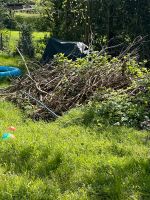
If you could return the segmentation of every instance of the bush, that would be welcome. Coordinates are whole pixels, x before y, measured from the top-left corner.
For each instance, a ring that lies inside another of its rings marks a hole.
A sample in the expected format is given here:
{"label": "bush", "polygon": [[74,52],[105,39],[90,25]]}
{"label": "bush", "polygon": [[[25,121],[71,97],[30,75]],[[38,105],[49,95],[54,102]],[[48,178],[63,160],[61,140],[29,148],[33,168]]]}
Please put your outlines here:
{"label": "bush", "polygon": [[34,45],[36,57],[38,60],[42,60],[41,59],[43,55],[43,53],[46,47],[46,45],[50,36],[49,35],[48,33],[47,35],[43,36],[45,37],[34,41]]}
{"label": "bush", "polygon": [[118,91],[112,90],[108,90],[102,91],[98,93],[93,97],[94,101],[93,101],[86,107],[85,108],[85,113],[83,118],[85,123],[87,124],[94,123],[98,125],[104,124],[109,125],[119,125],[123,126],[123,125],[132,127],[143,128],[149,130],[150,130],[150,103],[149,105],[150,97],[150,89],[149,74],[146,74],[140,81],[138,80],[130,87],[126,89],[116,90]]}

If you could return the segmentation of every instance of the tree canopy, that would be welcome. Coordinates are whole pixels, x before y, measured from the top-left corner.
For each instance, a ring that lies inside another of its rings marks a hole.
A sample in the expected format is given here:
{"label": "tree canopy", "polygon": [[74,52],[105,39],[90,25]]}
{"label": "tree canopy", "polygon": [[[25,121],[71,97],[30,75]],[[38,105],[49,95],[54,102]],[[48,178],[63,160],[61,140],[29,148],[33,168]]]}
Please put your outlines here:
{"label": "tree canopy", "polygon": [[[54,25],[53,34],[57,37],[67,40],[81,40],[89,44],[92,42],[98,43],[105,38],[107,42],[108,41],[115,37],[119,37],[122,41],[130,41],[134,39],[139,35],[144,36],[148,35],[150,31],[150,1],[148,0],[143,1],[143,0],[94,0],[59,0],[60,1],[52,0],[46,0],[44,4],[45,5],[45,9],[49,15],[53,19]],[[50,4],[52,9],[50,9]]]}
{"label": "tree canopy", "polygon": [[[115,37],[119,37],[122,41],[132,40],[140,35],[145,36],[149,34],[150,30],[150,0],[93,0],[58,0],[36,0],[34,1],[37,5],[37,9],[45,19],[45,22],[47,26],[47,30],[51,30],[51,31],[55,37],[66,40],[71,40],[82,41],[89,45],[93,41],[97,44],[103,41],[108,41]],[[5,0],[2,2],[9,2],[9,0]],[[31,2],[26,0],[21,2]],[[10,2],[17,2],[17,0],[13,0],[15,1]]]}

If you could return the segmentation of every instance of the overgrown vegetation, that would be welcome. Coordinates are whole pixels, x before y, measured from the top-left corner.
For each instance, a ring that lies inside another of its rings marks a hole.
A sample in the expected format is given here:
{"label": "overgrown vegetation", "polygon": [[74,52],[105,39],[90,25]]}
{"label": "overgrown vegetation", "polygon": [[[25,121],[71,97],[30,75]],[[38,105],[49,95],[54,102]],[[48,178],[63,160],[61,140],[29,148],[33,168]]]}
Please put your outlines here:
{"label": "overgrown vegetation", "polygon": [[[36,70],[34,70],[28,75],[24,76],[21,80],[17,80],[13,83],[13,87],[9,88],[7,92],[10,99],[22,108],[26,110],[27,108],[29,115],[36,119],[40,118],[47,119],[51,118],[51,114],[43,108],[38,108],[38,104],[35,100],[30,98],[28,94],[44,103],[49,107],[53,109],[57,114],[61,114],[72,108],[89,102],[88,110],[87,114],[91,115],[90,120],[98,125],[100,124],[123,125],[133,127],[149,129],[149,120],[150,116],[149,101],[149,72],[143,67],[145,63],[137,63],[135,59],[130,57],[130,54],[119,60],[118,58],[113,58],[107,55],[103,56],[94,53],[89,55],[89,57],[84,58],[73,61],[66,58],[61,54],[55,58],[52,63]],[[8,92],[14,92],[10,96]]]}
{"label": "overgrown vegetation", "polygon": [[[13,80],[9,78],[0,81],[0,200],[55,200],[150,200],[149,156],[150,140],[149,134],[150,126],[150,71],[144,67],[149,64],[144,58],[149,59],[149,44],[148,39],[149,27],[149,1],[130,1],[126,0],[96,1],[63,0],[57,1],[51,0],[37,1],[32,13],[9,11],[4,3],[0,5],[0,40],[0,65],[7,65],[20,67],[27,72],[20,78]],[[90,45],[90,54],[84,58],[79,58],[74,61],[68,59],[62,54],[56,55],[52,61],[44,66],[33,63],[33,57],[39,61],[45,47],[47,39],[51,35],[65,40],[82,41]],[[2,140],[2,134],[8,132],[8,127],[12,125],[18,129],[14,134],[17,139]],[[27,63],[22,62],[16,51],[16,46],[23,55]],[[54,111],[55,121],[52,121],[52,111]],[[21,111],[16,106],[22,107]],[[12,105],[8,100],[16,104]],[[25,23],[30,25],[25,27]]]}
{"label": "overgrown vegetation", "polygon": [[[66,111],[75,106],[87,102],[94,93],[101,88],[114,88],[114,89],[126,87],[130,85],[130,76],[129,72],[123,75],[123,69],[122,62],[116,58],[110,58],[110,56],[99,56],[96,54],[92,54],[87,57],[83,59],[78,59],[75,61],[70,60],[64,57],[61,53],[53,62],[48,65],[44,67],[39,67],[39,69],[33,70],[30,74],[25,76],[20,80],[14,81],[12,88],[8,89],[9,92],[15,94],[9,97],[19,105],[24,108],[26,103],[30,105],[30,99],[24,94],[26,93],[32,95],[32,97],[39,99],[48,106],[52,108],[57,113],[61,114]],[[42,109],[37,109],[37,114],[45,118],[49,114]],[[34,101],[31,101],[32,106],[34,103],[34,112],[36,109]]]}

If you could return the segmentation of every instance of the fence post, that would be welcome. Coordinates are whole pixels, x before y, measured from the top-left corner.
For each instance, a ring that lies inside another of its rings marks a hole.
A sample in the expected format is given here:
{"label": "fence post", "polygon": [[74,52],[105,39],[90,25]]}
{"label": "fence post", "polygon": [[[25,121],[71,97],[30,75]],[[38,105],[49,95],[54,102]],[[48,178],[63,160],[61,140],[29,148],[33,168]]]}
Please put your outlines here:
{"label": "fence post", "polygon": [[0,50],[3,50],[3,35],[4,34],[0,33]]}

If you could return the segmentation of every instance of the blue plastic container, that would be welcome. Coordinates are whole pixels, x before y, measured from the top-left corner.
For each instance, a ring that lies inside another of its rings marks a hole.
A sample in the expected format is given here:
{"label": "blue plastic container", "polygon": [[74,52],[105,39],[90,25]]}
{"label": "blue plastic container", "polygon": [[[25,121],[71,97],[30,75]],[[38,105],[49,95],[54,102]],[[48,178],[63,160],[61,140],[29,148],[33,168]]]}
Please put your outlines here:
{"label": "blue plastic container", "polygon": [[3,77],[17,77],[21,75],[22,73],[22,72],[19,68],[6,66],[0,66],[0,78]]}

